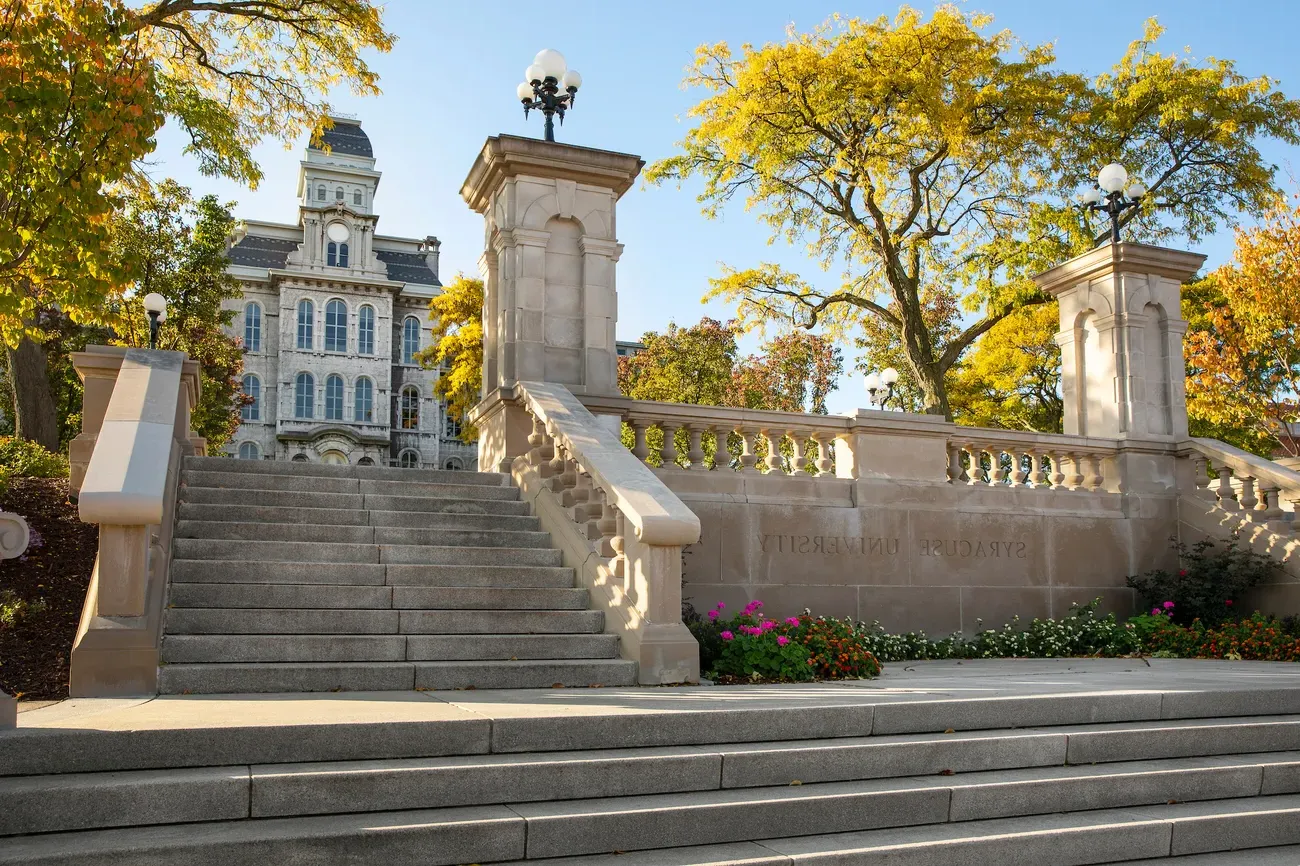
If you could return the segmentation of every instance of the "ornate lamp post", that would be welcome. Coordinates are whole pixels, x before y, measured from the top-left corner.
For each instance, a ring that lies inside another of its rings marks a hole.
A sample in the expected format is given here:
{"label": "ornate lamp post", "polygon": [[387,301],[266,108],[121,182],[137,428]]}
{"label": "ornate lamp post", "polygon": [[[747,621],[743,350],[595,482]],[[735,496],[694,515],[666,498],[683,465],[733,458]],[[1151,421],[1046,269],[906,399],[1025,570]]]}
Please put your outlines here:
{"label": "ornate lamp post", "polygon": [[1120,237],[1120,217],[1125,211],[1138,207],[1141,198],[1147,194],[1147,189],[1139,180],[1130,180],[1125,168],[1117,163],[1111,163],[1102,168],[1098,175],[1097,181],[1099,189],[1095,188],[1086,190],[1079,195],[1080,206],[1086,210],[1104,212],[1109,215],[1111,222],[1111,243],[1118,244]]}
{"label": "ornate lamp post", "polygon": [[[864,385],[869,395],[869,401],[882,409],[886,408],[889,400],[894,398],[894,388],[900,376],[896,368],[889,367],[879,373],[871,372],[864,377]],[[878,397],[881,391],[885,392]]]}
{"label": "ornate lamp post", "polygon": [[156,349],[159,326],[166,320],[166,312],[167,302],[164,296],[155,292],[151,292],[144,297],[143,304],[150,321],[150,349]]}
{"label": "ornate lamp post", "polygon": [[581,87],[582,77],[575,71],[567,68],[565,59],[561,53],[553,49],[545,49],[537,54],[532,65],[526,70],[525,81],[517,86],[517,98],[522,102],[526,119],[531,109],[541,110],[545,117],[544,135],[545,141],[555,141],[553,117],[558,114],[562,125],[565,112],[573,108],[577,90]]}

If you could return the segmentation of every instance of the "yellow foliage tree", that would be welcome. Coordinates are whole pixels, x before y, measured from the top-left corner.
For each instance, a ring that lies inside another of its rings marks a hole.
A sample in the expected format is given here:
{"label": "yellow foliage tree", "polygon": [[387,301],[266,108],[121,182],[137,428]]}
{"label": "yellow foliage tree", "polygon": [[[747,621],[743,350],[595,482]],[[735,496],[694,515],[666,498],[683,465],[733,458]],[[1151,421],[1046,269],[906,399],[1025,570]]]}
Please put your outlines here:
{"label": "yellow foliage tree", "polygon": [[467,277],[463,273],[457,275],[439,294],[430,300],[429,307],[435,321],[432,327],[433,342],[416,357],[425,368],[442,370],[436,385],[437,393],[445,399],[449,415],[461,423],[461,441],[472,442],[477,440],[477,430],[466,421],[468,411],[479,402],[482,387],[483,341],[482,319],[485,288],[481,280]]}
{"label": "yellow foliage tree", "polygon": [[[951,414],[945,379],[971,345],[1019,306],[1047,301],[1028,277],[1105,239],[1104,227],[1070,205],[1074,194],[1105,162],[1120,161],[1171,206],[1158,215],[1153,205],[1126,216],[1130,239],[1154,239],[1174,230],[1194,239],[1242,209],[1258,213],[1276,198],[1271,167],[1254,146],[1260,136],[1300,142],[1300,104],[1285,98],[1268,78],[1247,79],[1230,62],[1161,55],[1152,48],[1161,31],[1152,21],[1111,72],[1093,80],[1058,70],[1050,47],[1021,45],[1009,31],[991,31],[992,18],[941,5],[929,18],[905,6],[893,20],[834,20],[812,32],[734,54],[726,43],[702,46],[685,82],[705,90],[679,154],[656,163],[646,174],[652,182],[702,177],[704,213],[713,217],[737,195],[778,238],[804,243],[824,269],[841,268],[842,286],[824,290],[773,264],[724,271],[707,296],[737,302],[741,324],[750,328],[768,321],[853,335],[870,319],[899,347],[927,412]],[[970,319],[948,339],[938,339],[926,322],[925,300],[937,287],[955,288]]]}
{"label": "yellow foliage tree", "polygon": [[1057,304],[1049,303],[1019,309],[998,323],[977,342],[973,350],[953,372],[949,386],[954,421],[962,425],[1060,433],[1063,426],[1063,402],[1059,392],[1060,378],[1060,352],[1054,338],[1059,328]]}
{"label": "yellow foliage tree", "polygon": [[1300,292],[1300,209],[1278,207],[1259,227],[1238,231],[1233,261],[1215,270],[1207,278],[1183,289],[1183,313],[1189,324],[1186,345],[1188,415],[1194,431],[1227,439],[1244,448],[1266,454],[1278,447],[1290,456],[1300,456],[1300,444],[1293,435],[1300,417]]}

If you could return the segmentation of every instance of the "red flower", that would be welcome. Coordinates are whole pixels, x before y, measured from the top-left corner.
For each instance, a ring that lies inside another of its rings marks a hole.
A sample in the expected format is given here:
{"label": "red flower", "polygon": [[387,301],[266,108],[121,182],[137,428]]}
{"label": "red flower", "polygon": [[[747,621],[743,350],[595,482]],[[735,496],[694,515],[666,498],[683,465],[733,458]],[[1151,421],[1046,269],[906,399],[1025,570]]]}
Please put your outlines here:
{"label": "red flower", "polygon": [[1179,576],[1182,577],[1186,577],[1188,573],[1187,570],[1183,569],[1179,571]]}
{"label": "red flower", "polygon": [[1227,599],[1226,601],[1225,599],[1225,605],[1230,606],[1233,604],[1233,603],[1231,599]]}

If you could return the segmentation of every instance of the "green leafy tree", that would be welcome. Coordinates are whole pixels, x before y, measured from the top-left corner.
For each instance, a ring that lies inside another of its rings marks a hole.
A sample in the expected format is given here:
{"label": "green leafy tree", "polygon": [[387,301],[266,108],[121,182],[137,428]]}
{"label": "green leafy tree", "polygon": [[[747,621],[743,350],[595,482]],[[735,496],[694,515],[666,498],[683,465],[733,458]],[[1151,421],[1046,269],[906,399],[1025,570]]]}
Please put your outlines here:
{"label": "green leafy tree", "polygon": [[[1070,205],[1074,194],[1104,162],[1121,161],[1169,206],[1158,213],[1152,204],[1124,216],[1130,239],[1159,239],[1175,232],[1195,240],[1241,211],[1257,214],[1276,199],[1272,167],[1256,149],[1259,138],[1300,142],[1300,105],[1284,97],[1269,78],[1245,78],[1231,61],[1160,55],[1153,46],[1161,31],[1152,21],[1109,73],[1092,80],[1056,69],[1051,47],[1021,45],[1009,31],[990,31],[991,18],[941,6],[928,18],[905,6],[893,20],[834,20],[809,34],[792,33],[784,43],[743,47],[737,56],[725,43],[701,47],[686,82],[710,92],[690,113],[695,122],[676,155],[652,165],[646,176],[653,182],[701,177],[705,214],[715,216],[737,195],[779,239],[803,243],[826,270],[836,266],[845,273],[841,287],[825,290],[775,265],[725,269],[706,296],[734,301],[744,328],[771,321],[857,336],[866,320],[901,351],[909,381],[927,411],[951,415],[946,378],[972,344],[1018,307],[1047,301],[1029,277],[1105,239],[1105,226]],[[924,308],[941,287],[954,287],[967,317],[948,339],[931,333]]]}
{"label": "green leafy tree", "polygon": [[460,422],[461,441],[472,442],[477,441],[477,430],[467,422],[467,413],[480,399],[482,386],[483,344],[482,320],[484,297],[484,286],[482,280],[467,277],[461,272],[439,294],[430,300],[429,307],[434,319],[432,329],[433,343],[417,355],[417,359],[424,367],[441,371],[435,387],[437,392],[446,402],[448,415]]}
{"label": "green leafy tree", "polygon": [[625,396],[639,400],[707,405],[726,405],[726,398],[738,352],[735,327],[731,324],[705,317],[696,325],[683,328],[671,322],[664,333],[648,332],[641,336],[645,349],[637,354],[618,358],[619,389]]}
{"label": "green leafy tree", "polygon": [[240,341],[225,333],[236,312],[222,307],[224,302],[243,297],[239,282],[227,272],[226,242],[236,225],[229,208],[210,195],[194,200],[189,189],[169,179],[154,187],[142,187],[128,201],[115,226],[119,247],[139,263],[139,279],[133,284],[131,296],[123,299],[115,343],[138,347],[149,346],[148,321],[141,302],[146,293],[157,292],[168,300],[166,321],[159,328],[158,345],[160,349],[183,351],[200,364],[202,396],[192,415],[192,429],[207,439],[210,450],[217,451],[233,436],[240,423],[240,411],[246,400],[241,391],[243,351]]}
{"label": "green leafy tree", "polygon": [[727,405],[749,408],[827,414],[826,401],[843,369],[842,351],[829,338],[800,331],[779,335],[762,345],[760,354],[741,359],[735,367],[725,400]]}
{"label": "green leafy tree", "polygon": [[1063,432],[1063,401],[1060,394],[1060,351],[1055,341],[1059,316],[1056,303],[1024,307],[1001,321],[979,340],[973,350],[953,372],[949,387],[954,420],[963,425],[1058,433]]}

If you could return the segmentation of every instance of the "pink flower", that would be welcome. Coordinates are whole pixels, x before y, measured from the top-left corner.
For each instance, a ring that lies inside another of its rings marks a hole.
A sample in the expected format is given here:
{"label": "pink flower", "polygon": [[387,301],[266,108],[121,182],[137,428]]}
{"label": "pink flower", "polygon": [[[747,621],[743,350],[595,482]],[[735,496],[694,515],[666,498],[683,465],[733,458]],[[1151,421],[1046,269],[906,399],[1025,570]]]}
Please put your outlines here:
{"label": "pink flower", "polygon": [[716,608],[717,610],[721,610],[725,608],[726,606],[724,602],[720,601],[717,604]]}
{"label": "pink flower", "polygon": [[707,612],[708,619],[712,620],[716,620],[718,616],[718,610],[711,610]]}
{"label": "pink flower", "polygon": [[720,636],[722,640],[726,641],[730,641],[734,639],[734,634],[728,630],[722,631]]}
{"label": "pink flower", "polygon": [[1165,610],[1169,610],[1175,607],[1175,603],[1171,601],[1167,601],[1163,603],[1163,607]]}
{"label": "pink flower", "polygon": [[800,624],[800,620],[796,617],[789,617],[784,621],[788,624],[792,626],[797,626]]}
{"label": "pink flower", "polygon": [[1225,605],[1230,606],[1234,603],[1231,599],[1227,599],[1226,601],[1225,599]]}
{"label": "pink flower", "polygon": [[749,627],[746,632],[752,636],[758,636],[763,633],[763,629],[759,627]]}
{"label": "pink flower", "polygon": [[788,644],[790,639],[786,636],[782,635],[777,637],[777,642],[779,646],[784,646]]}
{"label": "pink flower", "polygon": [[1161,610],[1158,608],[1153,608],[1151,612],[1152,615],[1157,615],[1161,614]]}
{"label": "pink flower", "polygon": [[754,600],[753,604],[756,608],[760,608],[763,606],[763,602],[759,600]]}
{"label": "pink flower", "polygon": [[766,620],[761,623],[761,628],[764,630],[769,630],[777,627],[777,623],[773,620]]}

